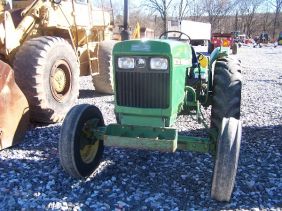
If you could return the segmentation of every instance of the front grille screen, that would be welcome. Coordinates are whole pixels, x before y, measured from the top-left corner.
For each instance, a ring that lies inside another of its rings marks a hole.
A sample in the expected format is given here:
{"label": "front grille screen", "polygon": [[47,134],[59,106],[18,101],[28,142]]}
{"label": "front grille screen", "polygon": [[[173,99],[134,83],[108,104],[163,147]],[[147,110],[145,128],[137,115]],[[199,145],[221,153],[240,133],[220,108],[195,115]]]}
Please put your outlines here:
{"label": "front grille screen", "polygon": [[169,71],[162,72],[160,71],[140,70],[142,71],[134,70],[119,70],[115,74],[116,83],[115,81],[116,90],[116,99],[119,106],[133,107],[146,108],[169,108]]}

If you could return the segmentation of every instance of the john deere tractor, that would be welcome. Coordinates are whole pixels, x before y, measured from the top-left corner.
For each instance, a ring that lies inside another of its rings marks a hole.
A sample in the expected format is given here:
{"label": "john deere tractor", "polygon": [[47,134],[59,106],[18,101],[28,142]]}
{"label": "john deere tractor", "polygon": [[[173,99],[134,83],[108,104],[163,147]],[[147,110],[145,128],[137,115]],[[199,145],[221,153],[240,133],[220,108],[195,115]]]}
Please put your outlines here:
{"label": "john deere tractor", "polygon": [[[115,112],[118,123],[105,126],[102,114],[98,108],[93,105],[84,104],[73,107],[66,116],[62,126],[59,143],[59,154],[61,164],[66,172],[76,178],[85,178],[92,174],[98,166],[105,146],[124,147],[135,149],[144,149],[174,152],[178,150],[186,150],[214,154],[215,161],[212,184],[211,195],[214,199],[221,201],[229,201],[233,189],[237,168],[241,137],[240,109],[241,93],[241,76],[239,62],[229,57],[227,53],[220,47],[215,49],[209,58],[195,52],[189,43],[189,36],[179,31],[178,36],[174,36],[171,41],[165,32],[160,39],[143,41],[139,40],[129,40],[118,43],[114,46],[113,53]],[[209,133],[209,138],[184,136],[178,133],[177,129],[172,127],[176,120],[179,113],[187,115],[195,115],[200,122],[205,122],[201,113],[201,107],[206,107],[211,106],[210,126],[204,124]]]}

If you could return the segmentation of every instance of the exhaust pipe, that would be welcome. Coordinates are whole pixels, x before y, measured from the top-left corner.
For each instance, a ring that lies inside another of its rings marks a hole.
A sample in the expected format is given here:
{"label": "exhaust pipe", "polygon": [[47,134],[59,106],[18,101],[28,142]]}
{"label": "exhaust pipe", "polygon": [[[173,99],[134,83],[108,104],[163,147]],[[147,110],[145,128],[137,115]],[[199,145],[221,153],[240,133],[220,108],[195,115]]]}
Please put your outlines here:
{"label": "exhaust pipe", "polygon": [[121,39],[122,41],[127,40],[129,40],[128,24],[128,0],[124,0],[124,17],[123,28],[124,28],[121,32]]}

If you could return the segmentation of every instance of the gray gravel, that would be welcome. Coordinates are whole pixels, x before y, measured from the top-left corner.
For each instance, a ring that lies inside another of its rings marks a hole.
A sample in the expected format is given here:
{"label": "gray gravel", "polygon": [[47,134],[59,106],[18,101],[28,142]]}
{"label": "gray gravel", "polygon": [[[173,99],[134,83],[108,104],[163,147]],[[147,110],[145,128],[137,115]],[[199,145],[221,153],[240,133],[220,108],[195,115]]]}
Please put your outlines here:
{"label": "gray gravel", "polygon": [[[72,210],[282,210],[282,164],[281,160],[282,138],[282,48],[249,48],[245,47],[240,49],[238,56],[242,63],[244,80],[242,109],[243,135],[238,172],[232,200],[228,203],[219,203],[210,199],[210,192],[213,162],[211,155],[180,151],[175,153],[167,153],[109,148],[105,149],[104,158],[98,170],[89,178],[85,180],[76,180],[69,177],[59,164],[58,151],[57,146],[61,124],[37,127],[28,131],[23,143],[13,148],[0,151],[0,210],[26,210],[37,209]],[[94,104],[102,110],[106,124],[115,122],[113,111],[113,97],[100,95],[93,91],[90,77],[82,77],[80,96],[78,103],[87,103]],[[185,134],[206,135],[205,131],[202,126],[194,122],[191,118],[180,116],[175,126]],[[208,117],[208,110],[204,113]]]}

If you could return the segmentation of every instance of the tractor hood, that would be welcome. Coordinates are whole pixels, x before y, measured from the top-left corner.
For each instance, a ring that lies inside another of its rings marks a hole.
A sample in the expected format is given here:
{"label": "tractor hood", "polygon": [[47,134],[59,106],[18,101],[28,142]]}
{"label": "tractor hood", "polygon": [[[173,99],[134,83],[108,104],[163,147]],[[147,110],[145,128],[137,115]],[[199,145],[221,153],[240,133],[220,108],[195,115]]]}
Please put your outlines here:
{"label": "tractor hood", "polygon": [[[176,60],[181,59],[183,59],[183,64],[184,63],[188,64],[191,60],[192,56],[191,52],[191,48],[189,44],[176,41],[168,40],[130,40],[122,42],[116,44],[113,50],[113,54],[114,56],[119,55],[151,55],[166,56]],[[187,57],[188,54],[188,59]]]}
{"label": "tractor hood", "polygon": [[114,46],[113,53],[114,82],[115,96],[115,111],[122,124],[133,125],[139,125],[146,126],[151,125],[159,127],[170,126],[176,118],[178,112],[182,106],[185,94],[185,82],[188,68],[192,66],[192,54],[190,45],[186,43],[169,40],[131,40],[118,43]]}

